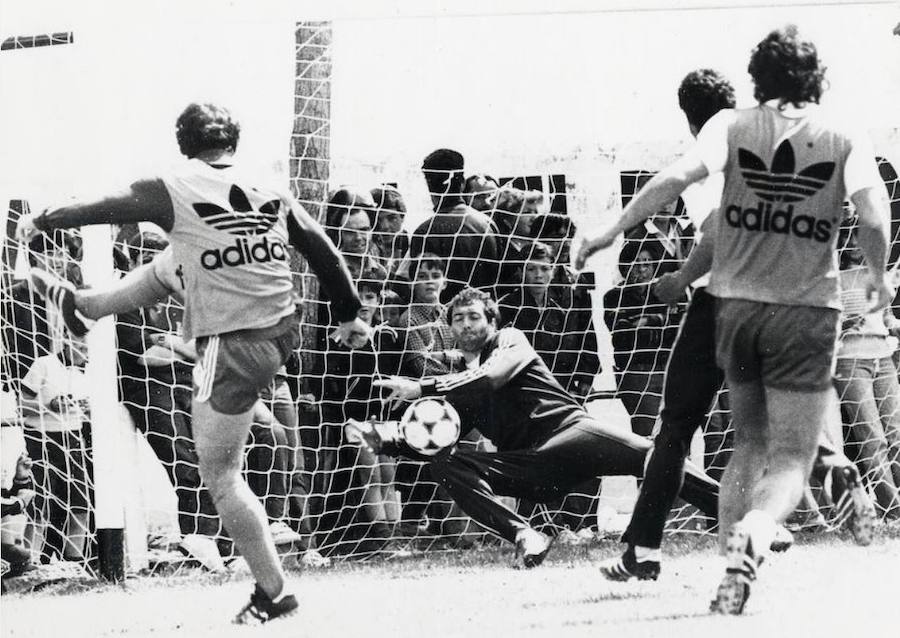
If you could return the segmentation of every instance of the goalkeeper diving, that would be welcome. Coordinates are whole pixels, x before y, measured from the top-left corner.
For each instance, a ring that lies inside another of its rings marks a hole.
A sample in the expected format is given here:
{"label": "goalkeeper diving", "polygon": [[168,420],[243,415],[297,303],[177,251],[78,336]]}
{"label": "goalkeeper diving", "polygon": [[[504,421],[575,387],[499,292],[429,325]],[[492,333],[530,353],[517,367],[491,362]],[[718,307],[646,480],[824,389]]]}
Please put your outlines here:
{"label": "goalkeeper diving", "polygon": [[[563,389],[521,331],[513,327],[497,329],[498,305],[488,294],[471,288],[459,292],[448,304],[448,318],[467,371],[417,380],[400,377],[376,380],[373,385],[389,390],[388,401],[411,401],[424,396],[443,396],[460,414],[462,435],[475,427],[498,448],[496,453],[455,449],[430,458],[432,474],[471,519],[516,545],[516,555],[526,569],[541,564],[550,547],[549,538],[530,527],[526,520],[503,503],[500,494],[544,503],[562,497],[578,485],[598,476],[627,475],[641,477],[652,442],[629,431],[602,424],[588,414],[579,402]],[[717,514],[718,484],[689,463],[681,496],[712,518]],[[388,424],[357,424],[358,433],[368,447],[379,453],[415,455]]]}

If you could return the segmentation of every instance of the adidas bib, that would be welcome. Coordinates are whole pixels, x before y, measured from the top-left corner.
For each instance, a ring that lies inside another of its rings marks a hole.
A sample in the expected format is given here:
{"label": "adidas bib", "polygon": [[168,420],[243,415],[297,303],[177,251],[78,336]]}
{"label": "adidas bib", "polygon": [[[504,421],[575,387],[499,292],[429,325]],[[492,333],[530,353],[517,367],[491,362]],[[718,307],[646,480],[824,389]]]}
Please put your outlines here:
{"label": "adidas bib", "polygon": [[162,178],[173,204],[174,224],[169,236],[185,295],[184,334],[192,338],[248,329],[268,327],[294,311],[286,218],[292,202],[275,190],[249,180],[233,166],[212,166],[200,160],[191,159],[177,173]]}

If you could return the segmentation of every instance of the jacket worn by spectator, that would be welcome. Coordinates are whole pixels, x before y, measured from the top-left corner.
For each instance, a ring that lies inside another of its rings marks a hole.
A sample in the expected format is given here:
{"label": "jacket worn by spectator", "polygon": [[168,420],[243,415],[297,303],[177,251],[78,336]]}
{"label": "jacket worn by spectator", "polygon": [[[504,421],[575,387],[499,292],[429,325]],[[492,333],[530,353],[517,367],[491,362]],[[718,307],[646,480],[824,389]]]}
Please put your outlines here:
{"label": "jacket worn by spectator", "polygon": [[441,295],[441,302],[448,301],[465,287],[486,288],[493,286],[497,279],[499,260],[496,228],[486,215],[464,204],[461,199],[448,197],[437,211],[414,231],[410,241],[410,257],[414,259],[425,253],[433,253],[447,260],[447,286]]}

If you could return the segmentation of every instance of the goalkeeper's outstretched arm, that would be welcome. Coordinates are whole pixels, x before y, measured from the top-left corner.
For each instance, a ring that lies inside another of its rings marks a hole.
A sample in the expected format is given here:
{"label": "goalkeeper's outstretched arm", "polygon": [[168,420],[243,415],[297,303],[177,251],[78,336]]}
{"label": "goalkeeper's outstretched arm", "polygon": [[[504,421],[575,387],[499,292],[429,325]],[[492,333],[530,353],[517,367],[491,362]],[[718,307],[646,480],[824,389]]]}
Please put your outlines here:
{"label": "goalkeeper's outstretched arm", "polygon": [[420,381],[401,377],[392,377],[388,379],[376,380],[372,385],[392,390],[387,400],[411,401],[424,396],[446,396],[451,402],[455,398],[487,393],[502,387],[534,361],[538,355],[522,332],[514,328],[504,328],[497,333],[497,346],[487,359],[476,368],[462,372],[427,378]]}

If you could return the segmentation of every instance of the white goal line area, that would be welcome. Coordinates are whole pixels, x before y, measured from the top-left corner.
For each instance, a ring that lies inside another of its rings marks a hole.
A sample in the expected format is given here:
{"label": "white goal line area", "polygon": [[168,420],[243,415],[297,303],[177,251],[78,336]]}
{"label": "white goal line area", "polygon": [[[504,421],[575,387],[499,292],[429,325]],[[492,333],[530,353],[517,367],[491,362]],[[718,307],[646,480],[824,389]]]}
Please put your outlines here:
{"label": "white goal line area", "polygon": [[[794,21],[817,43],[830,71],[824,106],[866,128],[885,167],[900,168],[900,38],[891,35],[897,12],[882,3],[760,6],[750,1],[730,10],[701,1],[683,11],[661,12],[657,3],[642,3],[639,11],[586,12],[576,8],[542,16],[523,10],[505,17],[461,12],[441,20],[410,12],[398,19],[341,15],[332,22],[308,22],[282,16],[150,21],[136,29],[115,12],[105,18],[74,17],[72,44],[0,52],[4,92],[16,98],[0,101],[0,136],[11,150],[0,159],[0,210],[13,200],[26,200],[32,210],[168,168],[179,160],[173,120],[188,102],[210,100],[233,108],[243,126],[236,159],[261,172],[275,172],[313,213],[321,213],[328,192],[348,183],[368,189],[384,183],[395,185],[407,204],[404,231],[414,230],[432,211],[420,165],[429,151],[446,146],[464,154],[466,175],[483,173],[543,194],[533,224],[552,212],[565,214],[582,233],[612,222],[635,187],[634,173],[651,174],[685,151],[692,142],[675,94],[681,78],[696,67],[716,67],[736,84],[739,107],[754,103],[745,65],[752,46],[772,28]],[[373,396],[357,396],[364,370],[318,362],[316,295],[307,296],[298,366],[286,373],[294,416],[298,440],[260,439],[248,454],[247,475],[255,478],[272,523],[284,522],[303,538],[292,551],[314,546],[335,556],[368,557],[370,531],[384,522],[391,541],[424,536],[424,552],[462,545],[444,541],[483,537],[444,495],[414,492],[422,472],[385,459],[356,456],[341,439],[340,425]],[[39,463],[50,468],[54,444],[66,454],[88,454],[94,465],[78,490],[90,495],[91,530],[124,528],[130,570],[148,567],[156,558],[147,551],[147,535],[186,536],[184,517],[197,527],[203,523],[202,488],[182,473],[170,480],[158,464],[151,482],[139,475],[153,455],[172,455],[171,466],[190,465],[178,448],[183,432],[174,431],[159,451],[131,426],[120,405],[116,324],[111,318],[97,323],[88,336],[87,399],[91,407],[90,427],[71,449],[44,440],[25,424]],[[635,414],[646,422],[656,417],[660,378],[679,314],[666,315],[668,333],[634,345],[625,365],[641,360],[629,391],[638,398],[629,409],[614,396],[622,366],[613,337],[619,312],[641,314],[643,302],[611,308],[603,296],[622,281],[621,243],[590,261],[594,282],[586,306],[596,343],[573,351],[596,356],[602,369],[590,385],[590,410],[601,419],[631,428]],[[633,500],[633,478],[585,486],[579,504],[555,503],[528,513],[553,529],[616,531]],[[113,239],[107,226],[82,230],[80,257],[63,257],[79,267],[85,285],[101,286],[113,277]],[[720,396],[694,449],[696,461],[719,474],[731,447],[727,397]],[[53,511],[69,506],[71,494],[51,494],[42,504],[43,534],[71,534],[72,519]],[[798,525],[834,527],[816,514],[828,486],[814,485]],[[670,519],[669,530],[706,531],[707,522],[683,506]],[[295,474],[314,513],[309,530],[292,503]],[[415,530],[401,530],[404,504],[423,499]],[[3,265],[4,287],[24,275],[24,254]],[[309,392],[310,376],[319,375],[344,394]],[[15,299],[5,287],[2,301],[28,309],[42,306],[32,295]],[[688,215],[705,205],[701,195],[688,191],[682,200]],[[305,471],[296,472],[279,457],[286,452],[304,457]],[[303,30],[327,32],[326,45],[301,38]],[[181,415],[175,396],[183,387],[166,397],[168,414]],[[887,183],[895,209],[900,199],[895,173]],[[90,548],[82,561],[95,570],[97,553]],[[4,451],[5,478],[16,459]],[[37,341],[37,328],[15,334]],[[4,331],[21,329],[4,315]],[[178,509],[187,502],[199,511]]]}

